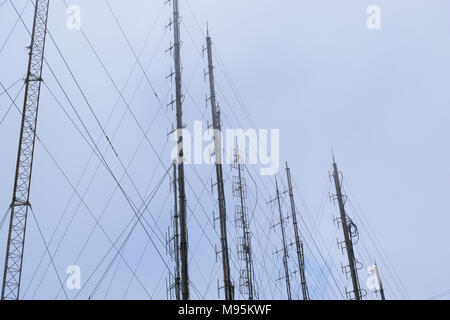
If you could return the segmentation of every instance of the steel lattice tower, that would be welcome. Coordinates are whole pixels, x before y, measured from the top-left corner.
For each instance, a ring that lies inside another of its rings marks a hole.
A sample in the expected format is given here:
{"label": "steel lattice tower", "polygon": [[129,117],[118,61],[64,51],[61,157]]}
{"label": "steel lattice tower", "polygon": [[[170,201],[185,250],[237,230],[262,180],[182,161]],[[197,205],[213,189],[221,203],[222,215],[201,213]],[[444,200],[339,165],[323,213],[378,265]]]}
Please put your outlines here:
{"label": "steel lattice tower", "polygon": [[14,188],[11,206],[11,216],[9,225],[8,242],[6,251],[5,266],[3,277],[2,296],[2,300],[19,300],[20,284],[22,273],[23,258],[28,211],[30,207],[30,197],[31,175],[33,164],[34,148],[36,137],[36,130],[39,101],[42,78],[42,68],[44,60],[45,37],[46,39],[49,0],[36,0],[31,41],[27,75],[25,81],[26,85],[25,90],[25,95],[22,114],[22,123],[20,131],[19,145],[17,159],[16,173],[14,181]]}
{"label": "steel lattice tower", "polygon": [[336,193],[335,197],[337,198],[340,214],[340,221],[342,226],[344,237],[344,242],[340,244],[341,249],[346,249],[351,278],[352,282],[354,298],[356,300],[361,300],[362,297],[359,283],[358,274],[357,261],[355,257],[353,246],[353,237],[352,228],[355,228],[355,226],[351,220],[347,215],[345,208],[344,196],[342,192],[342,187],[340,178],[340,174],[334,157],[333,158],[333,177],[335,185]]}
{"label": "steel lattice tower", "polygon": [[240,270],[239,288],[243,293],[247,294],[249,300],[253,300],[256,298],[255,285],[255,278],[252,254],[250,223],[248,215],[248,209],[246,205],[247,193],[247,189],[245,180],[243,176],[241,159],[238,147],[235,152],[233,166],[238,171],[238,175],[233,177],[233,197],[239,200],[239,204],[235,205],[235,223],[237,228],[240,229],[242,236],[238,236],[237,250],[239,259],[245,263],[244,268]]}
{"label": "steel lattice tower", "polygon": [[25,240],[27,217],[30,206],[30,189],[35,143],[37,121],[44,56],[45,40],[46,40],[49,0],[36,0],[32,34],[31,39],[28,67],[26,78],[26,85],[19,143],[12,202],[10,208],[11,212],[2,289],[2,300],[19,300]]}
{"label": "steel lattice tower", "polygon": [[310,300],[309,292],[306,280],[305,271],[305,264],[303,243],[300,238],[295,204],[293,190],[291,172],[286,162],[286,172],[288,184],[288,190],[290,198],[291,209],[292,213],[292,218],[294,229],[295,241],[296,245],[298,262],[303,298],[305,300]]}
{"label": "steel lattice tower", "polygon": [[211,105],[212,117],[212,127],[214,131],[214,136],[215,148],[214,148],[216,172],[219,210],[219,215],[221,239],[221,247],[223,270],[225,297],[226,300],[233,300],[234,296],[234,288],[231,280],[230,271],[229,255],[227,235],[227,223],[226,206],[222,163],[221,118],[219,107],[216,101],[213,60],[212,51],[212,42],[208,29],[206,41],[207,45],[206,49],[208,58],[208,70],[210,89],[210,95],[209,100]]}

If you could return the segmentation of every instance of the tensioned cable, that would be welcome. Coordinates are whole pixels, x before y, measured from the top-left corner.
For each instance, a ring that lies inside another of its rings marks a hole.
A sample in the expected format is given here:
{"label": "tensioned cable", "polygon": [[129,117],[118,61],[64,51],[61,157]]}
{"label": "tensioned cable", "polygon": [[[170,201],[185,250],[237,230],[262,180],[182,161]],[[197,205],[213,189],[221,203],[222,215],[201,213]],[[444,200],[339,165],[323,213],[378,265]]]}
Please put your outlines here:
{"label": "tensioned cable", "polygon": [[[129,196],[123,188],[119,182],[110,168],[108,164],[99,150],[92,137],[89,133],[78,113],[72,103],[71,106],[73,110],[79,119],[86,131],[90,139],[93,143],[98,152],[103,164],[111,176],[118,186],[123,195],[135,214],[137,215],[136,211],[136,207]],[[123,163],[118,156],[117,152],[112,145],[111,141],[107,135],[103,127],[100,123],[96,115],[78,83],[60,50],[55,42],[54,43],[64,62],[69,71],[83,96],[97,123],[101,129],[120,163],[127,175],[128,173]],[[130,108],[129,104],[124,99],[122,95],[120,96],[126,104],[128,109],[131,114],[135,117]],[[142,221],[139,218],[139,222],[142,226],[145,232],[150,236]],[[161,254],[160,256],[166,265],[166,263]],[[114,86],[118,90],[119,94],[121,94],[116,85]],[[148,224],[148,223],[144,217],[144,221]],[[50,33],[49,34],[53,41],[54,41]],[[64,90],[61,85],[60,86],[62,90]],[[128,178],[132,181],[131,177]],[[158,252],[160,250],[156,248]],[[106,73],[108,71],[105,69]],[[156,155],[158,153],[155,151]]]}
{"label": "tensioned cable", "polygon": [[[149,240],[147,238],[147,241],[144,247],[138,260],[138,262],[135,268],[135,272],[137,272],[141,264],[144,257],[149,244]],[[133,278],[131,278],[124,293],[122,297],[122,301],[123,299],[124,301],[133,282]],[[153,297],[155,294],[156,293],[153,293]],[[106,299],[106,294],[105,297]]]}
{"label": "tensioned cable", "polygon": [[105,4],[106,3],[109,10],[118,26],[128,45],[132,52],[135,59],[137,63],[141,69],[144,75],[156,98],[160,104],[162,103],[151,82],[147,74],[139,60],[139,58],[132,46],[124,30],[117,17],[109,3],[108,0],[105,0]]}
{"label": "tensioned cable", "polygon": [[[84,243],[78,255],[74,264],[76,264],[76,263],[87,246],[87,244],[96,228],[96,226],[94,226],[89,235],[87,240]],[[116,187],[109,198],[99,218],[99,220],[102,218],[105,213],[108,206],[114,195],[117,190],[117,185]],[[141,140],[141,142],[134,154],[128,166],[130,166],[142,144],[143,140]],[[78,213],[79,205],[71,219],[71,221],[73,220],[76,213],[77,211]],[[152,180],[154,175],[156,172],[156,167],[152,175]],[[87,192],[87,190],[86,190],[82,197],[83,199]],[[59,243],[57,249],[58,249],[63,238],[62,238]],[[122,180],[125,174],[123,174],[120,179],[120,181]],[[92,183],[93,179],[90,179],[90,184]],[[66,233],[69,226],[68,226],[65,233],[64,234]],[[56,254],[56,249],[54,254]],[[42,283],[42,278],[41,281]]]}
{"label": "tensioned cable", "polygon": [[[89,300],[91,300],[104,280],[106,276],[116,260],[118,256],[118,252],[117,252],[98,282],[89,296]],[[156,189],[153,193],[152,198],[151,196],[150,202],[154,197],[161,186],[165,179],[169,174],[170,169],[167,171],[166,171],[163,177],[155,189]],[[122,244],[119,250],[122,252],[131,236],[132,232],[137,224],[135,224],[128,234],[126,238]],[[147,205],[150,203],[148,201]]]}
{"label": "tensioned cable", "polygon": [[[137,272],[141,264],[147,249],[149,243],[148,238],[146,244],[144,247],[139,258],[135,268],[135,272]],[[127,293],[134,279],[131,277],[126,290],[124,294],[123,298],[124,300]],[[170,193],[168,193],[163,205],[162,204],[162,208],[165,208],[170,196]],[[164,269],[161,277],[156,287],[158,286],[159,284],[159,282],[165,273],[165,269]],[[152,294],[154,297],[156,293],[156,288],[155,289]],[[111,278],[110,286],[111,286],[114,275],[112,279]],[[106,296],[107,292],[105,295],[105,300],[106,298]],[[162,212],[164,210],[161,210],[161,214]],[[107,293],[109,291],[108,289]]]}
{"label": "tensioned cable", "polygon": [[[109,288],[110,288],[115,277],[115,275],[117,271],[120,264],[120,260],[117,264],[116,268],[108,286],[108,288],[105,294],[105,300],[106,298],[106,297],[109,292]],[[161,212],[160,213],[155,222],[155,224],[159,225],[159,220],[163,212],[163,210],[158,210]],[[166,205],[170,196],[170,193],[168,193],[165,200],[163,205],[162,206],[163,209]],[[150,188],[150,183],[149,183],[147,188],[144,194],[148,193],[148,189]],[[148,238],[145,247],[147,247],[149,243],[149,242]],[[154,175],[156,172],[156,166],[155,169],[153,172]],[[138,268],[137,266],[135,269],[135,272],[137,272]],[[132,277],[130,281],[133,281],[133,277]],[[156,295],[153,292],[152,296]],[[165,150],[165,147],[162,149]],[[151,181],[153,180],[152,178]],[[146,248],[144,251],[145,252]]]}
{"label": "tensioned cable", "polygon": [[[115,279],[116,274],[120,265],[120,260],[116,265],[116,267],[114,272],[112,276],[107,289],[105,293],[105,299],[106,299],[108,295],[114,279]],[[150,241],[147,239],[146,243],[142,251],[140,258],[139,258],[135,268],[135,270],[136,274],[138,270],[141,263]],[[163,208],[165,207],[170,197],[170,193],[168,193],[162,207]],[[131,284],[134,279],[135,278],[131,277],[129,285]],[[155,291],[153,291],[152,296],[155,296]],[[164,210],[160,210],[162,214],[162,212]],[[165,268],[163,273],[164,274],[165,272]]]}
{"label": "tensioned cable", "polygon": [[450,290],[447,290],[441,293],[431,297],[426,300],[436,300],[444,297],[445,296],[449,295],[450,294]]}
{"label": "tensioned cable", "polygon": [[[95,152],[92,152],[83,170],[83,172],[80,176],[77,183],[77,190],[83,176],[86,172],[89,165]],[[71,121],[74,126],[77,127],[75,123],[71,119],[69,114],[65,110],[62,105],[47,85],[46,86],[65,114]],[[73,192],[61,217],[59,222],[55,229],[54,234],[57,230],[61,221],[65,215],[69,205],[74,197],[74,193]],[[83,196],[87,193],[87,191],[90,187],[100,167],[101,162],[99,162],[95,171],[89,183]],[[111,138],[114,139],[115,136],[128,110],[125,110]],[[107,126],[121,98],[118,98],[114,107],[107,121],[106,126]],[[136,94],[143,80],[143,75],[140,81],[131,98],[130,103],[133,101]],[[127,80],[122,90],[124,90],[127,85],[136,66],[136,63],[129,75]],[[141,51],[145,48],[147,42],[154,28],[154,26],[149,34]],[[151,122],[151,125],[155,121],[161,109],[158,109],[158,111],[154,118]],[[154,53],[147,66],[147,70],[150,64],[153,61]],[[105,149],[104,153],[109,150],[109,144]],[[79,203],[76,211],[74,214],[75,216],[80,205]],[[151,126],[150,124],[146,132],[148,132]],[[82,132],[77,128],[80,134],[83,136]],[[161,44],[162,37],[157,47]],[[100,136],[97,142],[98,143],[102,137]],[[140,147],[142,144],[143,140],[141,140]],[[139,151],[136,149],[135,154]],[[122,182],[123,175],[120,180]],[[71,220],[73,221],[74,215]],[[117,189],[116,187],[114,194]]]}
{"label": "tensioned cable", "polygon": [[[36,138],[38,141],[43,147],[46,152],[50,157],[53,163],[54,163],[58,170],[69,184],[72,188],[74,190],[76,190],[70,180],[56,160],[50,152],[46,146],[37,134],[35,131]],[[100,224],[98,220],[92,212],[87,204],[86,204],[83,199],[83,204],[91,216],[99,226],[101,230],[105,235],[110,242],[113,243],[111,239],[104,229]],[[133,271],[123,256],[121,254],[121,258],[125,263],[130,270],[132,273]],[[14,104],[14,106],[21,115],[21,111],[15,103]],[[11,101],[14,101],[8,92],[7,93],[7,94]],[[78,192],[76,192],[78,197],[81,199],[81,198]],[[140,284],[143,286],[144,290],[146,290],[142,283]],[[117,252],[117,249],[114,245],[114,247]]]}
{"label": "tensioned cable", "polygon": [[[164,181],[164,180],[169,173],[170,169],[165,172],[163,176],[155,187],[150,194],[148,198],[148,201],[147,201],[142,205],[147,207],[154,198],[156,196],[157,192]],[[112,251],[113,247],[111,247],[104,256],[98,264],[94,270],[85,282],[83,286],[80,291],[79,291],[75,297],[75,299],[78,297],[81,292],[81,291],[87,284],[92,277],[109,254]],[[124,234],[128,227],[133,222],[136,217],[132,217],[131,219],[117,238],[118,239],[114,242],[116,243],[120,240],[123,234]],[[127,239],[137,225],[138,220],[136,220],[133,225],[128,234]],[[141,215],[142,216],[145,212],[145,210],[142,210]],[[117,254],[120,254],[120,251],[117,251]],[[126,241],[125,239],[124,244]]]}
{"label": "tensioned cable", "polygon": [[4,215],[3,215],[1,220],[0,221],[0,230],[2,229],[10,211],[10,207],[8,207],[7,210],[6,210]]}
{"label": "tensioned cable", "polygon": [[6,88],[2,85],[4,84],[1,85],[3,90],[0,94],[0,96],[1,96],[11,89],[17,84],[21,81],[22,81],[25,79],[22,77],[20,78]]}
{"label": "tensioned cable", "polygon": [[[23,84],[21,88],[19,90],[14,98],[14,103],[12,101],[11,103],[7,110],[3,116],[0,120],[0,125],[2,124],[8,115],[13,106],[15,102],[19,96],[25,86],[25,84]],[[4,87],[2,83],[0,81],[0,85],[4,90]],[[5,89],[4,93],[5,92],[10,89]]]}
{"label": "tensioned cable", "polygon": [[[97,150],[100,154],[101,159],[103,164],[105,165],[107,169],[109,169],[109,167],[106,162],[106,161],[98,149],[98,148],[94,142],[94,144]],[[127,200],[135,213],[136,214],[134,206],[128,196],[124,191],[122,188],[122,190]],[[118,185],[119,188],[121,188],[121,186],[120,184],[110,170],[108,170],[113,177]],[[146,232],[148,234],[149,238],[150,236],[144,225],[140,222]],[[86,128],[86,130],[91,139],[91,141],[93,140]],[[165,262],[163,258],[162,260]],[[82,122],[81,118],[80,121]],[[77,111],[75,110],[74,110],[75,112]],[[140,221],[140,219],[138,220]],[[162,256],[161,257],[162,259]]]}
{"label": "tensioned cable", "polygon": [[37,227],[40,234],[46,250],[48,254],[54,269],[55,273],[56,274],[61,287],[67,300],[68,300],[68,297],[61,279],[57,270],[56,266],[49,250],[49,248],[46,241],[39,224],[36,216],[31,206],[30,205],[31,212]]}
{"label": "tensioned cable", "polygon": [[[13,33],[25,10],[28,5],[30,0],[27,0],[24,6],[14,24],[7,36],[3,44],[0,48],[0,54],[2,53],[7,43],[10,39]],[[0,6],[6,3],[9,0],[5,0]]]}

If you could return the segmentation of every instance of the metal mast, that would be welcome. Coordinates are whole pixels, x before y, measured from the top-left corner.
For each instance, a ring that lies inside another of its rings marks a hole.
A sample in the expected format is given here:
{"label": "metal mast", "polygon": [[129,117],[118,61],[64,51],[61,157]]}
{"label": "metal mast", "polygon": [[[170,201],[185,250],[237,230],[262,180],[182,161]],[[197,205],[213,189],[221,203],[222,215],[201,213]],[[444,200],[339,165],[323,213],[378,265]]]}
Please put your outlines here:
{"label": "metal mast", "polygon": [[381,277],[379,268],[377,264],[375,264],[375,270],[378,283],[380,296],[381,296],[381,300],[386,300],[385,295],[384,288],[383,286]]}
{"label": "metal mast", "polygon": [[358,278],[357,267],[357,261],[354,254],[353,245],[353,239],[354,235],[353,230],[357,231],[356,228],[352,221],[347,215],[345,209],[345,204],[341,186],[340,175],[333,155],[333,177],[335,185],[336,191],[336,200],[337,198],[340,214],[340,220],[342,227],[345,241],[340,244],[342,251],[344,248],[346,249],[348,261],[353,288],[354,300],[361,300],[361,291]]}
{"label": "metal mast", "polygon": [[227,235],[227,225],[226,206],[222,162],[222,152],[221,129],[221,119],[219,107],[216,101],[215,85],[214,78],[214,70],[212,52],[212,41],[209,35],[209,30],[207,30],[206,47],[208,58],[208,70],[210,89],[210,95],[209,100],[211,105],[212,117],[212,126],[214,133],[215,148],[214,148],[217,184],[219,211],[219,215],[221,239],[221,248],[223,268],[223,273],[225,296],[225,300],[233,300],[234,296],[234,288],[231,279],[230,272],[229,255]]}
{"label": "metal mast", "polygon": [[285,274],[284,278],[286,282],[286,287],[288,300],[292,300],[291,288],[290,277],[288,262],[289,254],[288,254],[286,238],[284,222],[284,219],[282,211],[281,202],[281,198],[277,179],[275,179],[276,185],[276,198],[270,202],[272,202],[277,201],[278,211],[279,211],[280,221],[279,226],[280,224],[283,245],[283,249],[279,251],[275,252],[277,253],[281,251],[283,252],[283,264],[285,272]]}
{"label": "metal mast", "polygon": [[235,152],[233,167],[238,170],[238,176],[233,176],[233,196],[239,200],[239,204],[235,206],[235,223],[237,228],[241,229],[242,233],[242,237],[238,237],[238,255],[239,259],[245,262],[245,268],[240,271],[239,285],[241,292],[248,294],[248,299],[253,301],[256,297],[255,290],[255,279],[252,255],[250,223],[248,215],[248,209],[245,203],[247,198],[246,185],[242,172],[242,166],[238,147]]}
{"label": "metal mast", "polygon": [[173,217],[174,231],[173,241],[174,243],[173,252],[174,250],[175,270],[175,282],[173,286],[175,290],[175,294],[176,300],[181,300],[180,272],[180,263],[179,230],[179,221],[177,191],[177,165],[174,160],[173,167],[173,181],[174,203],[174,213]]}
{"label": "metal mast", "polygon": [[289,169],[288,165],[286,161],[286,170],[288,185],[288,190],[290,198],[291,209],[292,213],[292,218],[294,229],[295,238],[299,268],[300,277],[301,283],[302,288],[303,300],[310,300],[309,292],[306,280],[305,271],[305,263],[304,254],[303,243],[300,238],[299,234],[299,230],[297,220],[296,210],[293,191],[292,181],[290,167]]}
{"label": "metal mast", "polygon": [[180,50],[181,46],[180,27],[179,2],[178,0],[173,0],[173,23],[172,21],[174,32],[174,44],[169,50],[174,50],[174,65],[175,71],[169,76],[171,77],[175,74],[175,82],[176,100],[171,102],[171,104],[176,103],[177,136],[178,156],[178,184],[179,206],[180,241],[181,278],[181,284],[182,300],[189,300],[189,284],[188,261],[188,241],[186,202],[184,167],[183,132],[184,126],[182,117],[183,113],[182,108],[182,99],[183,101],[181,74],[181,65]]}
{"label": "metal mast", "polygon": [[26,86],[23,109],[15,177],[12,201],[10,209],[11,211],[7,247],[1,296],[2,300],[18,300],[19,298],[23,260],[25,239],[27,216],[30,205],[29,199],[36,133],[37,119],[42,78],[42,73],[47,26],[49,4],[49,0],[36,0],[32,34],[31,39],[28,67],[26,79]]}

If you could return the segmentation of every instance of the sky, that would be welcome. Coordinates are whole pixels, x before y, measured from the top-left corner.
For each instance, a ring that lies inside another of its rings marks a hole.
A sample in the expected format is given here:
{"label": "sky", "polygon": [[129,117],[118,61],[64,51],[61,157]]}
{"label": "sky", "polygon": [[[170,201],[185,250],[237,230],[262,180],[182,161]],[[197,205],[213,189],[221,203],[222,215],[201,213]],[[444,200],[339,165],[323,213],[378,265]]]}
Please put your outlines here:
{"label": "sky", "polygon": [[[343,237],[332,221],[340,213],[329,197],[334,193],[330,177],[333,151],[344,180],[348,214],[358,226],[360,239],[355,245],[357,258],[365,266],[359,271],[361,287],[365,288],[368,266],[378,262],[388,298],[428,299],[450,288],[450,282],[445,275],[450,266],[448,250],[450,155],[447,145],[450,95],[445,85],[450,73],[448,36],[450,23],[444,14],[450,10],[449,1],[323,0],[310,1],[236,0],[220,1],[180,0],[184,104],[184,123],[191,130],[195,121],[211,122],[211,110],[204,104],[209,88],[203,77],[207,62],[202,54],[207,22],[213,40],[217,91],[225,128],[280,129],[280,169],[278,179],[284,180],[284,161],[288,161],[293,173],[302,236],[304,240],[311,295],[316,299],[339,299],[350,284],[339,270],[346,262],[337,247],[335,239]],[[173,265],[165,246],[173,204],[170,176],[170,151],[174,145],[167,136],[175,122],[175,113],[168,104],[174,87],[168,76],[173,68],[169,49],[173,36],[167,26],[172,10],[164,1],[68,0],[50,2],[47,46],[37,133],[42,142],[37,142],[30,200],[50,252],[57,251],[51,264],[34,219],[29,216],[21,297],[47,299],[166,298],[166,280]],[[216,259],[215,246],[219,247],[216,201],[217,193],[210,190],[215,167],[190,165],[186,168],[192,298],[217,298],[217,281],[222,281],[220,259]],[[260,298],[286,298],[284,281],[276,281],[282,269],[281,255],[273,254],[281,245],[275,210],[268,202],[275,197],[275,178],[258,176],[258,167],[249,166],[246,177],[249,193],[257,288]],[[29,35],[8,0],[0,6],[0,45],[6,44],[0,52],[0,81],[6,88],[25,76]],[[0,116],[7,115],[0,125],[0,209],[10,205],[17,152],[20,117],[6,94],[0,95]],[[120,255],[114,255],[126,237],[122,234],[114,249],[111,245],[135,215],[112,177],[95,155],[91,159],[93,140],[99,147],[112,171],[137,208],[142,206],[143,200],[151,199],[143,224],[138,223]],[[224,167],[233,280],[238,284],[240,263],[235,250],[239,230],[234,227],[233,170],[229,165]],[[69,265],[81,266],[83,290],[60,290]],[[381,9],[381,30],[367,29],[367,8],[373,4]],[[66,4],[80,6],[81,30],[69,29]],[[25,0],[13,1],[19,11],[26,6],[21,19],[31,29],[32,5]],[[23,97],[20,82],[10,90],[20,109]],[[7,224],[0,229],[0,252],[6,248]],[[295,250],[290,246],[290,269],[295,272]],[[300,297],[297,275],[293,276],[294,297]],[[290,203],[283,198],[283,211],[287,215]],[[110,150],[104,133],[111,139],[115,153]],[[92,230],[92,235],[86,248],[82,248]],[[378,298],[371,291],[366,298]],[[80,87],[74,82],[66,62]]]}

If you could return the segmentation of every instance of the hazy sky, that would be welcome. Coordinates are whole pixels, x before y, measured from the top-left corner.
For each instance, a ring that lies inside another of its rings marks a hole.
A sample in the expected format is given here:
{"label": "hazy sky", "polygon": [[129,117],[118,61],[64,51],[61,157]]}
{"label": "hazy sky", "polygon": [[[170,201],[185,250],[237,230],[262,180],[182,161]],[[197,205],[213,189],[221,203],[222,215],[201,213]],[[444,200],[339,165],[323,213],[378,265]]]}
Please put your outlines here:
{"label": "hazy sky", "polygon": [[[280,128],[281,169],[288,160],[298,186],[297,203],[306,222],[301,230],[308,247],[307,258],[313,298],[340,298],[330,276],[320,277],[320,271],[327,272],[311,238],[318,242],[326,261],[337,266],[332,270],[339,283],[349,285],[340,271],[340,261],[346,263],[336,247],[336,237],[343,238],[332,222],[339,210],[327,198],[333,190],[329,180],[332,147],[345,180],[344,185],[349,197],[348,212],[359,226],[361,241],[356,245],[358,258],[365,264],[360,276],[363,288],[367,275],[364,269],[375,261],[380,265],[388,297],[427,299],[450,288],[446,272],[450,268],[449,241],[450,152],[447,146],[450,95],[446,85],[450,72],[448,34],[450,23],[445,15],[450,9],[449,1],[323,0],[255,0],[237,1],[181,0],[185,123],[190,130],[194,120],[210,121],[210,109],[205,109],[205,96],[209,86],[202,80],[206,62],[201,55],[207,20],[213,38],[219,103],[222,107],[225,128]],[[171,7],[158,0],[108,0],[143,68],[148,67],[145,78],[138,64],[122,94],[135,118],[126,112],[114,139],[114,131],[127,107],[116,91],[124,87],[136,60],[104,0],[50,1],[49,30],[79,83],[90,105],[113,143],[118,156],[109,150],[105,157],[118,179],[123,175],[120,159],[126,167],[140,145],[128,172],[134,183],[125,175],[122,185],[138,208],[166,172],[152,149],[158,150],[166,167],[170,166],[171,141],[167,138],[175,116],[168,104],[172,83],[165,77],[171,72],[172,58],[166,51],[173,39],[170,29],[164,29],[171,15]],[[77,256],[95,223],[89,212],[76,195],[69,203],[73,190],[42,146],[38,142],[34,166],[31,202],[47,243],[60,218],[64,214],[50,248],[53,253],[73,215],[73,220],[55,258],[55,264],[64,282],[66,267],[75,263],[81,267],[83,284],[88,283],[77,298],[87,298],[95,291],[95,298],[137,298],[166,298],[166,271],[160,255],[172,267],[163,244],[173,203],[167,176],[144,216],[155,247],[138,223],[122,255],[127,262],[115,258],[113,248],[93,278],[88,277],[112,245],[105,234],[114,241],[135,214],[117,189],[101,221],[104,233],[98,227],[77,262]],[[211,194],[212,166],[188,166],[189,231],[193,298],[217,298],[217,279],[221,280],[221,269],[215,258],[214,245],[219,246],[218,228],[213,229],[216,192]],[[100,161],[94,156],[83,178],[79,180],[92,151],[47,89],[43,86],[37,134],[82,196]],[[281,257],[271,253],[280,248],[279,233],[269,228],[276,218],[275,211],[265,203],[274,197],[274,177],[258,177],[252,167],[247,177],[250,210],[255,207],[253,226],[258,290],[262,298],[285,298],[284,282],[274,282],[282,268]],[[35,294],[49,260],[47,255],[32,281],[33,274],[45,249],[34,220],[30,217],[26,244],[22,295],[26,298],[55,298],[59,285],[52,264]],[[20,118],[13,107],[0,126],[0,206],[6,210],[11,200]],[[93,138],[104,151],[107,144],[98,124],[64,64],[52,40],[48,37],[46,58]],[[29,35],[19,21],[0,56],[0,82],[8,86],[25,75]],[[101,164],[84,201],[95,216],[100,216],[116,184]],[[80,129],[81,124],[47,66],[44,66],[44,81]],[[0,8],[0,46],[5,41],[18,16],[7,1]],[[231,169],[228,165],[225,169],[230,238],[235,238]],[[68,16],[64,2],[81,7],[81,31],[67,29]],[[368,30],[366,10],[372,4],[381,8],[381,30]],[[235,239],[229,241],[233,257],[233,277],[238,283]],[[0,120],[10,105],[10,101],[4,93],[0,98]],[[23,14],[23,21],[31,28],[32,6],[29,2]],[[143,254],[136,273],[143,285],[134,280],[127,292],[131,274]],[[5,250],[7,227],[3,226],[0,239],[0,253]],[[393,268],[406,288],[407,294],[393,281]],[[386,252],[382,254],[371,245],[375,235]],[[108,77],[83,35],[88,38],[108,72]],[[19,12],[27,0],[13,0]],[[101,283],[100,278],[112,260],[111,269]],[[136,120],[144,131],[151,125],[145,141]],[[14,98],[20,88],[20,83],[10,91]],[[290,263],[293,272],[295,257],[293,249]],[[163,102],[159,104],[148,82]],[[23,96],[21,92],[16,103],[21,107]],[[244,114],[243,105],[251,116],[251,122]],[[78,293],[67,292],[71,299]]]}

